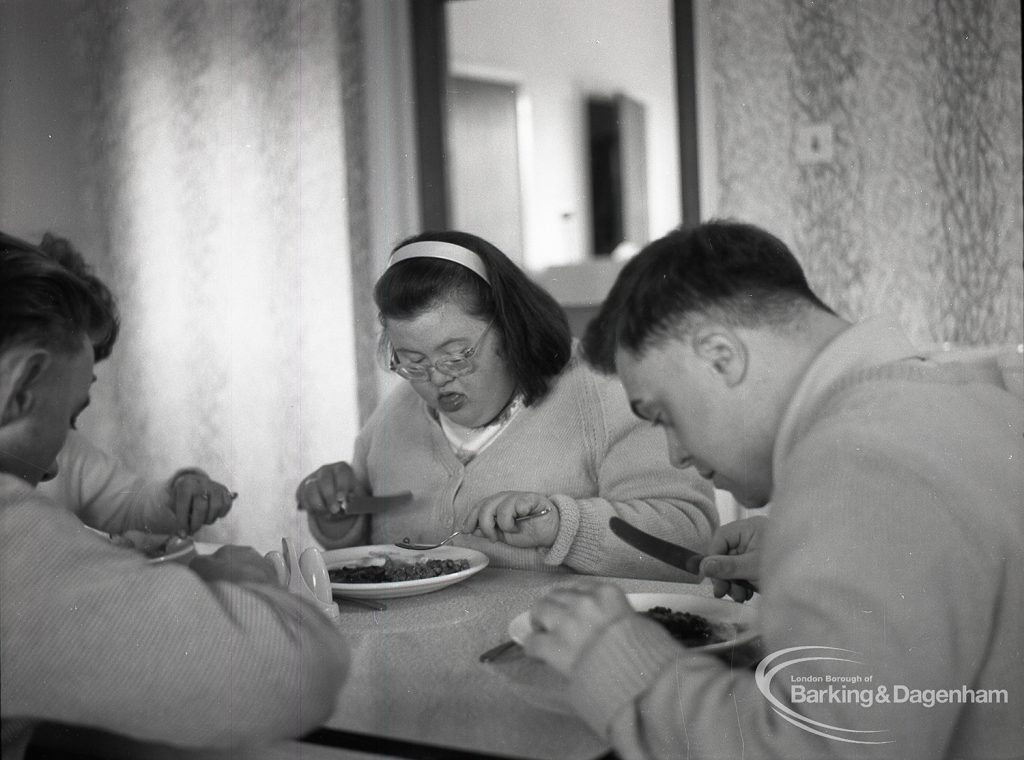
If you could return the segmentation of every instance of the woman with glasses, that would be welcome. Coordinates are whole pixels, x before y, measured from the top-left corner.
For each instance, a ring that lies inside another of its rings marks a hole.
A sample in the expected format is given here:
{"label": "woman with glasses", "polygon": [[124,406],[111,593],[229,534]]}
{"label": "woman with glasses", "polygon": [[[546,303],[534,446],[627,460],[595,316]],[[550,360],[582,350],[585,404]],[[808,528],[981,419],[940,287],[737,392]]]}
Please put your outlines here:
{"label": "woman with glasses", "polygon": [[[381,346],[391,369],[405,380],[376,410],[356,439],[353,461],[325,464],[300,482],[296,493],[300,508],[308,511],[312,533],[327,548],[403,541],[436,542],[461,529],[454,543],[485,552],[494,565],[530,569],[567,569],[590,574],[694,580],[691,576],[625,546],[607,527],[614,514],[656,535],[701,551],[718,523],[712,488],[692,468],[681,472],[669,466],[658,431],[631,415],[619,381],[596,374],[581,360],[561,307],[495,246],[471,234],[452,231],[420,234],[398,245],[373,291],[383,329]],[[352,494],[388,495],[406,491],[413,493],[411,502],[372,514],[346,514],[345,499]]]}

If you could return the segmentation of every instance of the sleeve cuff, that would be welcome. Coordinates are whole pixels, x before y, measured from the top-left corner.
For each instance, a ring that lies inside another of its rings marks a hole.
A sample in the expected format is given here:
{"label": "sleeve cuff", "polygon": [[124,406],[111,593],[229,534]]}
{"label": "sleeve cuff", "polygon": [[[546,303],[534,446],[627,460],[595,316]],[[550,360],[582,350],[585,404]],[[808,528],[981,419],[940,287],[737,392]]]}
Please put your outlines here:
{"label": "sleeve cuff", "polygon": [[203,469],[196,467],[181,468],[173,474],[167,481],[166,488],[168,493],[173,493],[173,487],[178,478],[188,475],[193,474],[208,478],[210,477]]}
{"label": "sleeve cuff", "polygon": [[684,655],[684,650],[659,624],[636,615],[630,615],[610,626],[581,658],[570,681],[570,699],[577,713],[599,736],[607,737],[609,728],[614,718],[641,694],[649,689],[664,672],[670,662]]}
{"label": "sleeve cuff", "polygon": [[177,525],[173,502],[173,493],[171,489],[172,478],[163,483],[156,481],[142,484],[134,496],[137,507],[129,516],[130,524],[124,529],[138,529],[155,533],[176,533]]}
{"label": "sleeve cuff", "polygon": [[575,540],[580,526],[581,514],[577,501],[569,497],[561,495],[551,495],[551,499],[559,514],[559,529],[555,540],[545,556],[544,563],[548,565],[563,565]]}

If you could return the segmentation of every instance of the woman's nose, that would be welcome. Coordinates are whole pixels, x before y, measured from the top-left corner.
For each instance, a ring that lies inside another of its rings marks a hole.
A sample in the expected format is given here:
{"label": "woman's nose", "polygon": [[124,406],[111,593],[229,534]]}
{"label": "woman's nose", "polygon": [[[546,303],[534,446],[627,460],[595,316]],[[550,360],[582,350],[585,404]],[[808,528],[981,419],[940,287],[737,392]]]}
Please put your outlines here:
{"label": "woman's nose", "polygon": [[431,383],[438,387],[442,387],[452,380],[453,378],[432,365],[428,367],[429,378]]}

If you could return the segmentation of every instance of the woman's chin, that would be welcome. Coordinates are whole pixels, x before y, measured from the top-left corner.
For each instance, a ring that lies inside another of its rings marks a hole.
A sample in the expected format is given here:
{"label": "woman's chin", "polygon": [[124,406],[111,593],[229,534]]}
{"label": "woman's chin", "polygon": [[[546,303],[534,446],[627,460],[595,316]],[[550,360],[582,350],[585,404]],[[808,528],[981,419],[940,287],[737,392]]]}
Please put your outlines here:
{"label": "woman's chin", "polygon": [[460,426],[467,428],[476,428],[485,426],[493,419],[497,412],[489,413],[486,411],[482,412],[479,408],[467,403],[461,405],[457,408],[450,411],[440,405],[436,408],[446,419]]}

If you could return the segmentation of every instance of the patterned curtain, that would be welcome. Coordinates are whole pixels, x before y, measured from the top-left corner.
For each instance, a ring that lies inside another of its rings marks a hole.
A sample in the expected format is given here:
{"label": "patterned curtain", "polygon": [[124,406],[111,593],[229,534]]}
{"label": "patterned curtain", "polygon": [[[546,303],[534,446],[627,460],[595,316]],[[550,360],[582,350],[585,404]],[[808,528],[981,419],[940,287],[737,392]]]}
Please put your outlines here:
{"label": "patterned curtain", "polygon": [[[82,65],[96,72],[77,107],[86,127],[85,150],[90,159],[87,199],[106,228],[105,266],[122,307],[123,331],[110,366],[102,371],[119,418],[98,441],[143,473],[167,475],[184,465],[199,465],[240,494],[230,517],[199,534],[204,540],[246,543],[265,551],[279,546],[282,535],[309,543],[304,517],[296,512],[293,492],[299,479],[321,463],[349,457],[359,420],[356,337],[373,319],[353,317],[353,283],[345,130],[345,67],[359,54],[343,24],[353,4],[316,0],[134,0],[128,4],[81,1],[75,10],[81,46],[75,53]],[[372,269],[359,259],[354,270],[367,273]]]}

